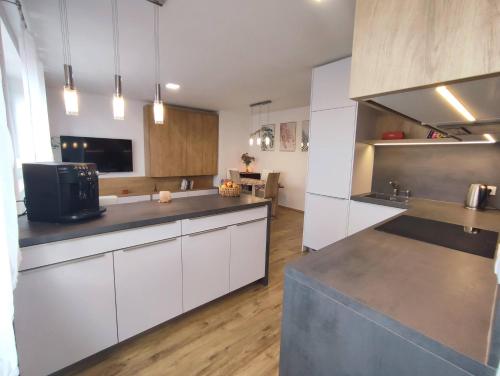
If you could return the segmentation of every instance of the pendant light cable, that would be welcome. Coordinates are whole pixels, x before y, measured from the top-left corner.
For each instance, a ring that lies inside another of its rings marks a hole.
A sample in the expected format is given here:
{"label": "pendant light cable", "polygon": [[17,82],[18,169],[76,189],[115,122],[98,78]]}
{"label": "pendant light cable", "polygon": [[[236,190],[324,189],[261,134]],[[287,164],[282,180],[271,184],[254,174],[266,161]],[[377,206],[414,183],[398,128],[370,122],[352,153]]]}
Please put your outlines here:
{"label": "pendant light cable", "polygon": [[112,12],[113,33],[114,55],[114,64],[115,74],[120,75],[120,64],[119,41],[119,37],[118,14],[118,9],[117,0],[111,0]]}
{"label": "pendant light cable", "polygon": [[154,40],[155,56],[155,79],[156,83],[160,83],[160,62],[159,41],[159,6],[154,6],[154,36],[155,42]]}
{"label": "pendant light cable", "polygon": [[63,52],[63,60],[65,65],[71,65],[71,54],[69,42],[69,32],[67,12],[67,5],[66,0],[59,0],[60,23],[61,29],[62,42]]}

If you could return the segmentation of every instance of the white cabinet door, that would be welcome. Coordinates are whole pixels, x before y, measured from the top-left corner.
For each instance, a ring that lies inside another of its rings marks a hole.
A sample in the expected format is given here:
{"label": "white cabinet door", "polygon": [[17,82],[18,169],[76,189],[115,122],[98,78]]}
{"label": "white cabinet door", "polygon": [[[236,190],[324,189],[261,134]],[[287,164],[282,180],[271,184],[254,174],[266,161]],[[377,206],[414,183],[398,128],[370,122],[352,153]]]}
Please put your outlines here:
{"label": "white cabinet door", "polygon": [[119,341],[122,341],[172,318],[182,313],[182,275],[181,238],[173,238],[166,240],[114,252],[116,299]]}
{"label": "white cabinet door", "polygon": [[346,237],[347,231],[347,222],[349,201],[347,200],[311,194],[306,194],[304,227],[303,242],[306,247],[318,250],[326,246]]}
{"label": "white cabinet door", "polygon": [[309,171],[308,178],[307,192],[341,198],[349,198],[352,172],[355,137],[356,115],[356,106],[317,112],[312,112],[310,124],[310,142],[308,167]]}
{"label": "white cabinet door", "polygon": [[18,286],[15,291],[15,329],[21,372],[23,376],[36,375],[46,375],[78,361],[117,343],[117,335],[112,253],[107,253],[87,257],[26,271],[20,273]]}
{"label": "white cabinet door", "polygon": [[350,205],[348,231],[348,235],[351,235],[401,213],[405,211],[405,209],[396,208],[380,205],[354,201],[350,201]]}
{"label": "white cabinet door", "polygon": [[354,106],[354,101],[349,99],[350,72],[351,58],[347,58],[335,62],[318,67],[313,69],[311,104],[311,110],[316,111],[349,106]]}
{"label": "white cabinet door", "polygon": [[185,312],[217,298],[229,292],[229,272],[230,250],[230,231],[228,227],[220,229],[208,230],[205,232],[190,234],[182,237],[183,293],[183,310]]}
{"label": "white cabinet door", "polygon": [[265,276],[266,252],[266,242],[267,222],[266,218],[254,221],[231,226],[231,242],[230,265],[230,291],[233,291],[257,280]]}

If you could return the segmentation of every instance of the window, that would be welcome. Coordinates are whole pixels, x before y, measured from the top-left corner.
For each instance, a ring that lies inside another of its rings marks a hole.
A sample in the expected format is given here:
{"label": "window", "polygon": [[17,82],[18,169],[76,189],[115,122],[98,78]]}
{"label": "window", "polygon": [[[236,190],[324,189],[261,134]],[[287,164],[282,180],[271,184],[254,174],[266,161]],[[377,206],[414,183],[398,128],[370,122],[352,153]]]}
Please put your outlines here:
{"label": "window", "polygon": [[7,121],[12,139],[16,162],[15,180],[16,198],[21,201],[24,197],[24,187],[22,177],[22,163],[53,160],[50,140],[43,73],[32,38],[28,31],[24,30],[18,41],[19,51],[16,46],[3,22],[0,22],[0,30],[3,59],[4,84]]}

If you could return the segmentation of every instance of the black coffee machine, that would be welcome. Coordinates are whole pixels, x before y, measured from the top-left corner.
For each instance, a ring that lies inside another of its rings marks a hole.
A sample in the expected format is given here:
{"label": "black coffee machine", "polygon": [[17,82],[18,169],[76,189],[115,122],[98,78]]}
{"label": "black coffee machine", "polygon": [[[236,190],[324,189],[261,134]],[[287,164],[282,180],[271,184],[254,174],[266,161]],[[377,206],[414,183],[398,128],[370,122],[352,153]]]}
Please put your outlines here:
{"label": "black coffee machine", "polygon": [[68,163],[48,162],[46,163],[30,163],[22,164],[25,190],[25,203],[27,211],[28,220],[33,221],[56,222],[72,222],[100,216],[107,209],[99,206],[99,198],[98,177],[95,163]]}

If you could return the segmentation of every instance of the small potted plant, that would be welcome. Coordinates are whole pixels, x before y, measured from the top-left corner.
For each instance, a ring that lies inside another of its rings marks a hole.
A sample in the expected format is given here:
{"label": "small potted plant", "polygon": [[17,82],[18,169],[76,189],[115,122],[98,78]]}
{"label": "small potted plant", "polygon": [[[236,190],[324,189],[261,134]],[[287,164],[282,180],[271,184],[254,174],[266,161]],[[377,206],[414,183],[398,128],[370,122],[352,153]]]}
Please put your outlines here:
{"label": "small potted plant", "polygon": [[248,153],[244,153],[243,155],[242,153],[241,160],[242,160],[246,167],[246,172],[249,172],[249,166],[254,160],[255,162],[255,157],[249,156],[249,154]]}

